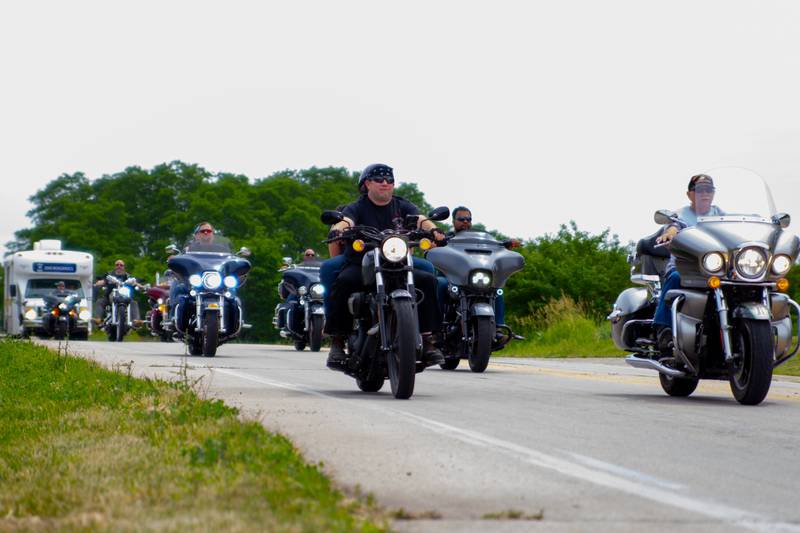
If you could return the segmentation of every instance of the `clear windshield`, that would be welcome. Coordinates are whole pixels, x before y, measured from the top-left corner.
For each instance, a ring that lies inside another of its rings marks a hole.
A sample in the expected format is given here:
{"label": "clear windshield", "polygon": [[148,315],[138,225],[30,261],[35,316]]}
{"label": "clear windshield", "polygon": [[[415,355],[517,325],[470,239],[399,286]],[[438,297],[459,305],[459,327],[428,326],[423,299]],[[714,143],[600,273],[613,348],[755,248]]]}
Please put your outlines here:
{"label": "clear windshield", "polygon": [[25,298],[43,298],[56,292],[56,287],[55,285],[57,281],[64,281],[66,291],[77,294],[80,298],[84,297],[82,286],[78,280],[39,279],[32,279],[28,281],[25,293]]}
{"label": "clear windshield", "polygon": [[223,253],[232,254],[232,248],[230,240],[219,234],[212,234],[210,235],[202,235],[190,238],[186,245],[185,250],[190,253],[195,252],[204,252]]}
{"label": "clear windshield", "polygon": [[[702,173],[712,177],[713,182],[703,179],[698,181],[695,189],[686,200],[683,206],[679,206],[676,210],[681,218],[691,218],[692,210],[697,218],[706,216],[737,215],[769,218],[776,213],[776,206],[768,180],[751,170],[739,167],[718,167],[709,169]],[[693,210],[690,203],[694,199]]]}

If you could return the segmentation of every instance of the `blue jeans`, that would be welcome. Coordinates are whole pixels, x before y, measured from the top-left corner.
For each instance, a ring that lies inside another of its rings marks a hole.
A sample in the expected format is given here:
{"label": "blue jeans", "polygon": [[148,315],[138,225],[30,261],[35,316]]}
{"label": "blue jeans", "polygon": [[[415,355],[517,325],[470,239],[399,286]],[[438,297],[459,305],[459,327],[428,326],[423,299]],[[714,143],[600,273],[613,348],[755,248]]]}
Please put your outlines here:
{"label": "blue jeans", "polygon": [[681,285],[681,279],[677,270],[673,270],[667,277],[661,288],[661,292],[654,317],[653,321],[654,325],[669,327],[672,327],[671,314],[665,303],[665,297],[668,291],[674,289],[679,289]]}
{"label": "blue jeans", "polygon": [[[437,296],[440,303],[440,307],[444,313],[444,307],[446,300],[448,297],[448,282],[445,276],[439,275],[437,277]],[[495,299],[494,309],[495,313],[495,324],[505,324],[505,314],[504,295],[497,295]]]}

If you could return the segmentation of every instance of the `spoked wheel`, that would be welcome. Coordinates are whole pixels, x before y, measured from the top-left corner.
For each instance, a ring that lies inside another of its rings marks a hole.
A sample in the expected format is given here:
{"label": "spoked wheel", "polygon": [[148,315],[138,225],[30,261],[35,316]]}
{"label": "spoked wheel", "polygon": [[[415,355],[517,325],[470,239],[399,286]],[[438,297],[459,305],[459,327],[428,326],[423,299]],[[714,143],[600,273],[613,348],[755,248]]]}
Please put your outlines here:
{"label": "spoked wheel", "polygon": [[472,371],[478,373],[484,372],[488,365],[495,331],[494,323],[492,319],[488,317],[479,317],[474,320],[473,338],[472,349],[469,355],[469,366]]}
{"label": "spoked wheel", "polygon": [[693,393],[697,387],[699,382],[699,378],[687,378],[673,377],[663,374],[659,374],[659,379],[663,390],[669,395],[675,397],[687,397]]}
{"label": "spoked wheel", "polygon": [[771,327],[769,322],[765,320],[739,319],[734,325],[733,332],[733,350],[740,355],[735,361],[730,373],[730,385],[734,396],[739,403],[746,405],[757,405],[766,397],[771,384],[774,356]]}
{"label": "spoked wheel", "polygon": [[404,299],[392,300],[392,315],[390,319],[390,327],[389,336],[392,342],[392,349],[387,355],[387,361],[388,371],[392,392],[396,399],[408,399],[413,394],[416,370],[417,334],[418,325],[415,310],[411,301]]}
{"label": "spoked wheel", "polygon": [[218,344],[219,322],[219,314],[214,311],[207,311],[204,317],[202,341],[202,355],[209,357],[215,356]]}
{"label": "spoked wheel", "polygon": [[124,305],[119,305],[117,312],[117,325],[115,329],[115,340],[118,342],[122,342],[127,331],[127,309]]}
{"label": "spoked wheel", "polygon": [[442,364],[440,364],[440,368],[444,370],[455,370],[458,366],[460,362],[460,358],[456,357],[454,358],[445,358],[445,362]]}
{"label": "spoked wheel", "polygon": [[324,317],[320,315],[312,315],[311,319],[309,335],[309,347],[311,352],[319,352],[321,348],[324,323]]}

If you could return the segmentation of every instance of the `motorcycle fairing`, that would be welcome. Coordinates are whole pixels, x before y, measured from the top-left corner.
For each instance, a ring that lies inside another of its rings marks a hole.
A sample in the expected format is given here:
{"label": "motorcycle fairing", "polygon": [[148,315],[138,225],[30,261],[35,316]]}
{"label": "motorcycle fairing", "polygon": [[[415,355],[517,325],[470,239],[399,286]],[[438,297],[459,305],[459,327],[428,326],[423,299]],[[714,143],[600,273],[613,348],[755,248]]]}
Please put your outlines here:
{"label": "motorcycle fairing", "polygon": [[428,251],[426,257],[438,269],[443,273],[450,283],[459,286],[469,286],[469,274],[474,270],[487,270],[492,272],[492,288],[502,288],[510,276],[524,267],[524,258],[519,253],[507,250],[504,246],[488,233],[472,231],[464,231],[449,239],[447,247],[438,247]]}

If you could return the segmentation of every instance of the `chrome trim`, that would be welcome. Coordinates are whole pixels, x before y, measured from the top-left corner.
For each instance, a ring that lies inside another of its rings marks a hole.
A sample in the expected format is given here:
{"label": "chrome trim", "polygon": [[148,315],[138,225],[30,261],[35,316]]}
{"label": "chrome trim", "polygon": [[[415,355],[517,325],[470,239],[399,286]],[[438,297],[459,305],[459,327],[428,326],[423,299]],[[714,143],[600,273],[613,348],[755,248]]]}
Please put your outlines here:
{"label": "chrome trim", "polygon": [[694,366],[685,354],[679,344],[678,338],[677,323],[678,325],[677,316],[678,312],[676,307],[686,298],[682,295],[678,295],[674,300],[671,309],[672,330],[673,338],[673,347],[674,351],[680,358],[683,364],[687,366],[693,375],[698,373]]}
{"label": "chrome trim", "polygon": [[733,360],[731,334],[730,336],[731,327],[728,322],[728,310],[726,301],[720,287],[714,290],[715,301],[719,317],[720,327],[722,335],[724,356],[727,363],[731,362]]}
{"label": "chrome trim", "polygon": [[[773,367],[774,368],[782,364],[787,361],[791,358],[795,356],[800,348],[800,336],[798,336],[797,342],[793,349],[790,352],[774,362]],[[797,313],[797,317],[796,324],[799,332],[800,330],[800,305],[796,302],[790,298],[787,298],[789,304],[794,307]]]}
{"label": "chrome trim", "polygon": [[685,372],[668,367],[655,360],[647,358],[641,358],[631,355],[625,358],[626,363],[634,367],[655,370],[662,374],[672,377],[688,377]]}
{"label": "chrome trim", "polygon": [[[769,248],[766,244],[757,242],[747,242],[739,245],[731,259],[731,268],[729,272],[746,281],[761,282],[766,278],[769,273],[772,260],[772,255]],[[749,249],[753,249],[759,247],[764,255],[765,265],[763,272],[758,276],[752,278],[744,275],[738,268],[738,262],[740,255]]]}

